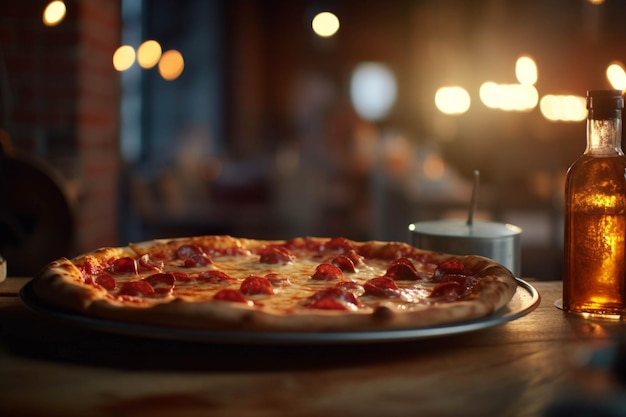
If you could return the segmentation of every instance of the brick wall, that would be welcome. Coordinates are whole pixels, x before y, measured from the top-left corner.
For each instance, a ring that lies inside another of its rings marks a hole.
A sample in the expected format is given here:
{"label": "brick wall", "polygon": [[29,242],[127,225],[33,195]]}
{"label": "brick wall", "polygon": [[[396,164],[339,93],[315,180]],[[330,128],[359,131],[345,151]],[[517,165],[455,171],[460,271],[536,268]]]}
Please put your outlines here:
{"label": "brick wall", "polygon": [[120,166],[119,139],[119,112],[120,82],[118,73],[112,68],[112,57],[115,50],[120,44],[121,32],[120,1],[104,0],[81,1],[76,1],[78,8],[79,39],[78,50],[79,55],[77,73],[79,81],[78,88],[76,123],[78,148],[81,160],[80,175],[88,186],[83,188],[83,196],[78,214],[78,230],[84,229],[88,232],[77,234],[77,244],[79,251],[89,250],[102,245],[109,245],[117,243],[117,197],[118,175]]}
{"label": "brick wall", "polygon": [[4,58],[9,90],[8,111],[0,121],[6,120],[12,144],[18,150],[40,158],[59,171],[66,180],[64,186],[70,193],[75,210],[75,236],[69,255],[117,243],[118,180],[120,167],[119,144],[119,107],[120,85],[119,74],[112,68],[112,56],[121,39],[121,0],[65,0],[68,15],[60,25],[48,28],[42,24],[42,14],[48,1],[34,0],[4,0],[0,6],[0,45]]}

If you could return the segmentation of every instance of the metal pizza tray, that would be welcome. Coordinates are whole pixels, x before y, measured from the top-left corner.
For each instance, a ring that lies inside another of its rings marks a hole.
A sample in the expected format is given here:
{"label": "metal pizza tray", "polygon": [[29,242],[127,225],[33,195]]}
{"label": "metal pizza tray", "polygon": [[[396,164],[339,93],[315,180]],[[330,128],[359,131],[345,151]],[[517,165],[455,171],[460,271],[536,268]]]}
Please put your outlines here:
{"label": "metal pizza tray", "polygon": [[501,325],[524,316],[533,311],[540,304],[540,295],[534,287],[518,278],[518,287],[513,297],[505,307],[490,316],[480,319],[447,325],[384,331],[308,332],[250,332],[210,331],[164,327],[122,322],[85,316],[51,307],[39,300],[33,290],[30,282],[25,285],[20,292],[20,298],[24,305],[37,314],[69,324],[99,331],[145,338],[206,343],[241,344],[305,345],[378,343],[418,340],[462,334]]}

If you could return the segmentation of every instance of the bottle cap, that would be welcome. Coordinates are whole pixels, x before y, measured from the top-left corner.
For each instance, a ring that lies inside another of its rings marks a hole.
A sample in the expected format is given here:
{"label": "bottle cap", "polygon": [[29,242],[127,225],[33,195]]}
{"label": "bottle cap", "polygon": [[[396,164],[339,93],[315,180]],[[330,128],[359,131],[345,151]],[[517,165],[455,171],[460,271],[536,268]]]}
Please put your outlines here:
{"label": "bottle cap", "polygon": [[596,110],[601,109],[603,110],[624,109],[624,101],[621,90],[589,90],[587,93],[587,109],[594,109]]}

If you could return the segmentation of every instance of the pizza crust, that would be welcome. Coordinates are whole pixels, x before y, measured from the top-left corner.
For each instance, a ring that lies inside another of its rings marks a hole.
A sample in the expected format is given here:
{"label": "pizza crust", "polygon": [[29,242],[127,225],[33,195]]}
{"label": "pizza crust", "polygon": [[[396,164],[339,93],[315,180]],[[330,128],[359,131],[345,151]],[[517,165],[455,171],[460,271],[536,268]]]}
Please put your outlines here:
{"label": "pizza crust", "polygon": [[[175,328],[228,331],[318,332],[353,331],[378,331],[430,327],[463,322],[488,316],[504,307],[515,294],[517,283],[513,275],[509,270],[489,259],[478,256],[458,256],[430,253],[403,243],[373,241],[360,244],[361,250],[369,256],[390,259],[402,256],[420,256],[426,253],[438,262],[450,259],[459,259],[470,273],[480,278],[469,297],[461,301],[419,305],[409,309],[400,309],[385,305],[361,311],[345,311],[305,309],[287,312],[267,311],[261,308],[238,303],[214,300],[195,302],[177,298],[155,304],[147,301],[130,304],[118,301],[109,296],[106,290],[85,284],[81,272],[76,266],[86,263],[97,264],[111,258],[149,253],[156,248],[160,250],[174,251],[183,244],[191,242],[207,244],[207,240],[221,250],[248,251],[283,241],[266,241],[225,237],[197,237],[199,238],[149,241],[120,248],[106,248],[72,259],[62,258],[49,264],[33,281],[32,286],[36,295],[47,304],[76,313],[109,320]],[[308,242],[322,242],[325,238],[301,238]]]}

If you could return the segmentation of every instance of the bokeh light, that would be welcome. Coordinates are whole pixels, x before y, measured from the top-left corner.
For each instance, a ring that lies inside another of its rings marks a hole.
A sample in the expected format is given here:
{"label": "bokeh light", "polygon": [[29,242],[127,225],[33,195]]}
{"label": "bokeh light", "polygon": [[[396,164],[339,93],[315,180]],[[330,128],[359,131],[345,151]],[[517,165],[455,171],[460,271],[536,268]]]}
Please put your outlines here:
{"label": "bokeh light", "polygon": [[609,81],[613,88],[618,89],[623,91],[626,90],[626,73],[621,63],[617,62],[613,62],[607,67],[606,74]]}
{"label": "bokeh light", "polygon": [[154,67],[159,61],[162,53],[162,49],[160,45],[157,41],[153,40],[147,40],[141,44],[137,50],[137,62],[142,68],[147,69]]}
{"label": "bokeh light", "polygon": [[123,45],[118,48],[115,52],[113,56],[113,64],[114,68],[118,71],[124,71],[130,68],[134,64],[135,60],[135,51],[131,46],[127,45]]}
{"label": "bokeh light", "polygon": [[537,66],[534,60],[527,56],[520,56],[516,62],[515,71],[518,82],[524,85],[532,86],[537,82],[538,76]]}
{"label": "bokeh light", "polygon": [[182,73],[184,69],[184,60],[182,55],[179,51],[175,50],[171,50],[164,52],[158,64],[159,73],[164,79],[169,81],[178,78]]}
{"label": "bokeh light", "polygon": [[312,21],[312,29],[318,36],[323,37],[331,37],[339,30],[340,24],[339,20],[337,16],[330,12],[321,12],[314,17]]}
{"label": "bokeh light", "polygon": [[537,106],[539,99],[539,95],[537,90],[533,85],[515,84],[499,84],[489,81],[482,84],[479,90],[479,96],[484,105],[490,108],[508,111],[527,111],[531,110]]}
{"label": "bokeh light", "polygon": [[463,87],[457,86],[449,86],[447,87],[442,87],[438,89],[435,95],[435,103],[437,108],[442,112],[446,114],[463,114],[469,110],[471,103],[471,99],[469,94]]}
{"label": "bokeh light", "polygon": [[373,121],[379,121],[384,119],[388,114],[395,103],[397,95],[397,83],[394,75],[388,67],[380,63],[369,62],[359,64],[355,69],[352,74],[350,85],[350,94],[351,100],[357,114],[366,120]]}
{"label": "bokeh light", "polygon": [[542,115],[547,119],[551,121],[555,121],[576,122],[584,120],[587,116],[586,103],[586,99],[582,97],[570,95],[545,95],[541,100],[539,104]]}
{"label": "bokeh light", "polygon": [[64,18],[66,14],[66,7],[63,1],[56,0],[49,3],[46,7],[43,14],[43,21],[44,25],[49,26],[55,26],[61,23]]}

